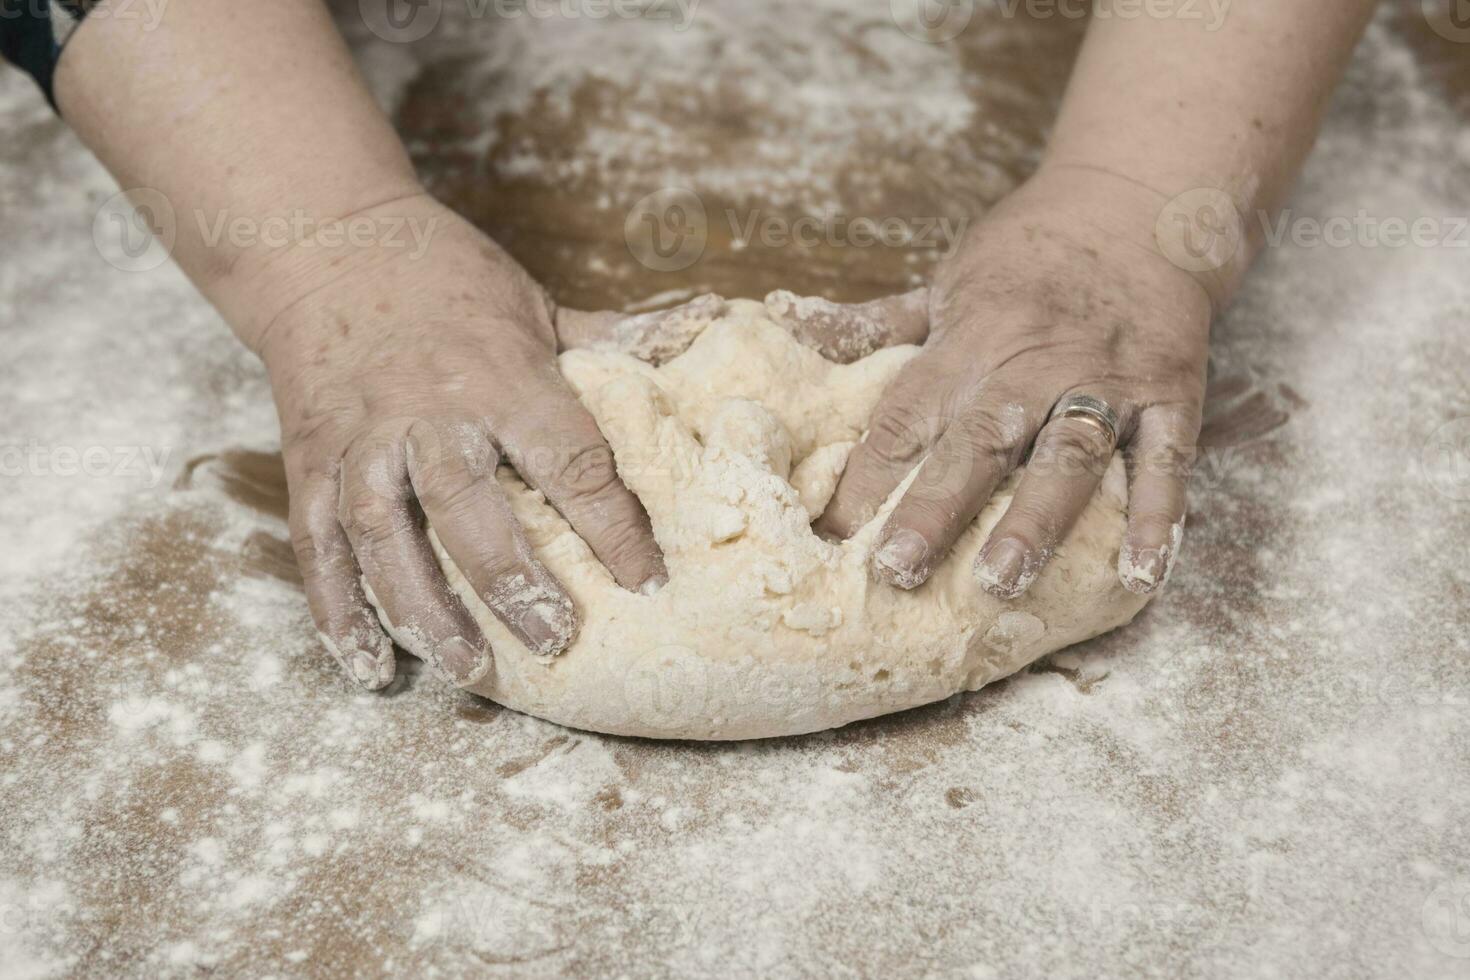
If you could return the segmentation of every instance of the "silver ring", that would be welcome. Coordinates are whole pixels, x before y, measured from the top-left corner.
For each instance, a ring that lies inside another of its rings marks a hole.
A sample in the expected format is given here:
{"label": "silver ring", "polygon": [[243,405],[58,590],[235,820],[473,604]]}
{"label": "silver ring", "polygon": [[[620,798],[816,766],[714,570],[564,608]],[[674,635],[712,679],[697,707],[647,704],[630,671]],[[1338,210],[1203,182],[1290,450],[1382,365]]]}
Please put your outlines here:
{"label": "silver ring", "polygon": [[1095,424],[1107,435],[1111,444],[1116,447],[1118,440],[1119,417],[1116,411],[1103,399],[1087,395],[1071,395],[1058,402],[1051,412],[1048,422],[1066,418],[1077,419]]}

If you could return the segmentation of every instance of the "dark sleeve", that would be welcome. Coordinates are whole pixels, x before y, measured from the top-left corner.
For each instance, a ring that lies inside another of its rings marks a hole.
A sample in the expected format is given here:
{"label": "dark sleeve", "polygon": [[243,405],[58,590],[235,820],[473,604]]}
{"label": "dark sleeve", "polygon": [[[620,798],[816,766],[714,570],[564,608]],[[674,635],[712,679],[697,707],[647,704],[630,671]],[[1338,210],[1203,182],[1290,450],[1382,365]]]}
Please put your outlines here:
{"label": "dark sleeve", "polygon": [[33,76],[54,108],[53,77],[62,50],[71,33],[97,0],[0,0],[0,55]]}

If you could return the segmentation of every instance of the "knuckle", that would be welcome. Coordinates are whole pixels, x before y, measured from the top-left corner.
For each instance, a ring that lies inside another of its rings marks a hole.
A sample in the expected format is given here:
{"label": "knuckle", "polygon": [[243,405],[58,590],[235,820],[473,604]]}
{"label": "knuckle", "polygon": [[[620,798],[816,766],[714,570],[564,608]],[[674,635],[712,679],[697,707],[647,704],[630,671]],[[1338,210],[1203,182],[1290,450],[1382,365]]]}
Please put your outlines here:
{"label": "knuckle", "polygon": [[1058,538],[1059,523],[1057,516],[1045,501],[1019,494],[1010,504],[1000,522],[1002,530],[996,530],[994,537],[1018,537],[1027,548],[1036,549]]}
{"label": "knuckle", "polygon": [[369,542],[378,542],[392,537],[396,531],[396,512],[394,506],[380,495],[371,491],[367,491],[345,496],[339,511],[339,522],[351,537]]}
{"label": "knuckle", "polygon": [[924,494],[911,493],[907,494],[890,520],[891,524],[914,529],[927,540],[948,537],[947,529],[957,521],[959,514],[957,502],[952,498],[938,498]]}
{"label": "knuckle", "polygon": [[604,443],[590,445],[573,451],[562,460],[551,481],[573,499],[588,499],[602,496],[617,487],[619,479],[612,450]]}
{"label": "knuckle", "polygon": [[406,461],[413,473],[423,476],[432,476],[443,472],[466,471],[475,477],[493,474],[499,460],[498,455],[481,425],[473,421],[438,422],[420,419],[410,424],[405,435]]}
{"label": "knuckle", "polygon": [[1111,445],[1106,437],[1097,427],[1084,422],[1069,420],[1062,420],[1049,427],[1047,437],[1039,441],[1027,464],[1028,471],[1038,474],[1066,478],[1086,476],[1101,477],[1111,459]]}
{"label": "knuckle", "polygon": [[463,472],[438,470],[432,472],[419,481],[416,486],[419,502],[426,511],[441,515],[450,520],[461,520],[473,516],[482,498],[482,486],[468,474]]}
{"label": "knuckle", "polygon": [[342,565],[344,557],[342,550],[331,537],[319,529],[304,524],[293,527],[291,535],[291,545],[304,578],[318,577]]}
{"label": "knuckle", "polygon": [[433,422],[422,419],[416,419],[409,424],[404,436],[406,460],[413,470],[431,474],[436,473],[444,469],[449,458],[446,443],[446,434]]}
{"label": "knuckle", "polygon": [[303,476],[291,494],[288,525],[290,542],[303,576],[309,579],[329,571],[350,559],[350,553],[340,538],[341,531],[338,520],[336,480],[325,474]]}
{"label": "knuckle", "polygon": [[654,551],[650,530],[643,522],[630,518],[620,518],[609,521],[598,528],[595,536],[597,540],[597,551],[606,562],[615,564],[649,557]]}
{"label": "knuckle", "polygon": [[287,443],[283,437],[282,460],[291,494],[300,496],[317,493],[334,488],[341,469],[341,447],[335,447],[335,453],[312,445]]}
{"label": "knuckle", "polygon": [[1016,465],[1026,445],[1024,427],[1015,420],[1001,418],[989,411],[982,411],[968,417],[964,423],[965,441],[971,449],[975,457],[998,467],[1007,467]]}
{"label": "knuckle", "polygon": [[351,488],[350,495],[354,498],[370,498],[386,507],[402,502],[408,498],[408,479],[402,463],[401,453],[380,446],[353,452],[344,464],[343,483],[344,488]]}
{"label": "knuckle", "polygon": [[535,578],[534,571],[523,565],[515,556],[490,547],[478,555],[476,565],[463,567],[478,568],[479,581],[475,584],[492,606],[501,604],[507,598],[524,591]]}
{"label": "knuckle", "polygon": [[915,498],[957,509],[973,479],[977,458],[971,447],[961,441],[945,440],[932,451],[911,488]]}
{"label": "knuckle", "polygon": [[889,467],[912,466],[923,456],[932,441],[933,433],[943,426],[921,414],[901,407],[894,407],[881,412],[871,423],[867,444],[874,458]]}

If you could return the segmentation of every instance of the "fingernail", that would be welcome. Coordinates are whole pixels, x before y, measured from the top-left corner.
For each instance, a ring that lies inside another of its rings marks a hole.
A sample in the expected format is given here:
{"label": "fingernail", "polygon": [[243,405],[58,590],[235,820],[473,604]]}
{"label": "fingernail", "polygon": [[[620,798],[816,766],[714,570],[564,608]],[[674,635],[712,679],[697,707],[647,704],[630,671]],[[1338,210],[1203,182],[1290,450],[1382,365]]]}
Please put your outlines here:
{"label": "fingernail", "polygon": [[1154,592],[1167,581],[1172,565],[1173,549],[1167,547],[1137,551],[1125,547],[1120,552],[1118,566],[1119,577],[1125,588],[1132,593],[1144,595]]}
{"label": "fingernail", "polygon": [[490,668],[490,657],[487,650],[477,648],[462,637],[455,636],[441,643],[435,652],[431,665],[448,678],[452,683],[462,687],[470,685],[481,679]]}
{"label": "fingernail", "polygon": [[667,574],[661,573],[655,573],[643,582],[639,587],[637,591],[644,596],[653,596],[657,594],[668,584],[669,580]]}
{"label": "fingernail", "polygon": [[1160,551],[1132,552],[1126,549],[1120,553],[1119,570],[1120,579],[1127,590],[1136,594],[1146,594],[1156,588],[1163,570],[1164,560]]}
{"label": "fingernail", "polygon": [[901,529],[893,534],[875,554],[873,561],[883,578],[903,589],[913,589],[922,584],[928,577],[926,561],[929,550],[927,542],[916,532],[910,529]]}
{"label": "fingernail", "polygon": [[1118,572],[1121,582],[1128,591],[1141,595],[1150,594],[1164,585],[1168,580],[1182,543],[1183,525],[1182,521],[1171,526],[1169,542],[1156,548],[1136,549],[1126,542],[1120,550],[1118,560]]}
{"label": "fingernail", "polygon": [[351,667],[352,674],[359,684],[370,689],[376,689],[379,675],[379,665],[378,660],[366,651],[359,651],[352,658]]}
{"label": "fingernail", "polygon": [[390,685],[396,675],[396,659],[392,643],[387,637],[383,637],[379,645],[379,649],[374,657],[374,662],[376,666],[376,674],[374,690],[380,690]]}
{"label": "fingernail", "polygon": [[1006,538],[986,548],[975,565],[974,574],[985,590],[1000,598],[1009,599],[1015,598],[1024,592],[1034,578],[1034,573],[1028,574],[1027,567],[1028,550],[1015,538]]}
{"label": "fingernail", "polygon": [[362,648],[354,649],[352,643],[345,649],[324,634],[318,633],[320,640],[347,675],[366,690],[376,691],[388,686],[393,680],[395,665],[391,642],[385,637],[381,638],[380,649],[375,652]]}
{"label": "fingernail", "polygon": [[532,652],[541,656],[548,656],[560,653],[571,643],[573,622],[570,608],[560,604],[542,600],[529,605],[518,620],[524,641]]}

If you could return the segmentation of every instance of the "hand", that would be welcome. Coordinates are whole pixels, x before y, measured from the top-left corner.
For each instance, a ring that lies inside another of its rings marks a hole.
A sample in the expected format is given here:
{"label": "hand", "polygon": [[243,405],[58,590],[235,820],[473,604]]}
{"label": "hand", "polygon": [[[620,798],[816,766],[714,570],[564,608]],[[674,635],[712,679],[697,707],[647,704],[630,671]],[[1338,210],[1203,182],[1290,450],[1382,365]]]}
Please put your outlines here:
{"label": "hand", "polygon": [[[997,597],[1015,598],[1027,590],[1090,500],[1116,448],[1099,425],[1072,418],[1047,422],[1052,409],[1065,395],[1084,394],[1105,399],[1119,414],[1118,436],[1130,469],[1129,517],[1118,569],[1123,585],[1146,594],[1162,585],[1179,550],[1186,507],[1186,489],[1201,419],[1212,299],[1198,280],[1165,260],[1153,241],[1154,220],[1164,200],[1122,179],[1080,168],[1040,174],[1006,199],[970,233],[960,251],[943,266],[928,300],[930,332],[924,348],[887,390],[817,530],[844,539],[870,519],[916,465],[923,465],[882,529],[870,561],[878,580],[909,590],[923,584],[1003,481],[1030,454],[1027,468],[1009,508],[979,553],[974,574]],[[863,307],[868,319],[879,313],[875,334],[905,338],[915,333],[901,314],[912,300]]]}
{"label": "hand", "polygon": [[[408,216],[432,231],[422,255],[376,246],[330,258],[278,256],[263,277],[298,296],[271,318],[257,347],[269,370],[280,418],[290,500],[291,534],[314,619],[326,645],[357,681],[372,690],[386,686],[394,678],[394,653],[368,598],[381,606],[391,636],[458,686],[472,685],[490,668],[490,651],[474,620],[449,587],[433,553],[423,517],[492,612],[532,651],[545,656],[562,652],[576,635],[577,616],[566,590],[537,558],[493,476],[503,457],[560,511],[623,588],[652,592],[668,578],[640,501],[619,481],[607,442],[556,369],[558,310],[517,263],[473,227],[429,198],[415,196],[379,208],[396,220]],[[583,344],[624,323],[614,316],[560,312]],[[656,334],[661,315],[636,319],[631,326]]]}

